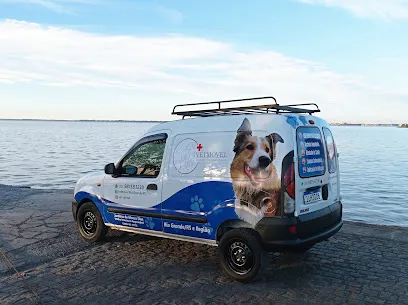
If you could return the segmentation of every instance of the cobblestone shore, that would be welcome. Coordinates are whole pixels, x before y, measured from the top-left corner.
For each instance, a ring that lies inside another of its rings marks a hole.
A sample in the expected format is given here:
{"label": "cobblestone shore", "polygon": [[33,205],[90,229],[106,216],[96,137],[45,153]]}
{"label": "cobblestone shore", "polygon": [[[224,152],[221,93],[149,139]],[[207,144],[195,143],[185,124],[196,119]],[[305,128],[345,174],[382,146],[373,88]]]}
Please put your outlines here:
{"label": "cobblestone shore", "polygon": [[223,275],[218,268],[217,248],[195,244],[112,231],[104,242],[93,244],[85,243],[78,234],[71,213],[72,191],[35,190],[0,185],[0,304],[216,304],[408,304],[408,228],[386,227],[346,222],[342,230],[328,241],[321,243],[304,255],[284,254],[270,254],[268,269],[259,281],[246,285],[234,282]]}

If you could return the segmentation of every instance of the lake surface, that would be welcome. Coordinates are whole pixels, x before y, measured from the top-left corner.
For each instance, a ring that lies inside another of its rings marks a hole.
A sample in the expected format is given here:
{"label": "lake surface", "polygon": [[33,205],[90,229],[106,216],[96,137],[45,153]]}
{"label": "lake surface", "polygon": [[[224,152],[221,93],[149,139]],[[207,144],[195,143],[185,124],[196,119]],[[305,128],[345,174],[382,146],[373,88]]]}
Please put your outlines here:
{"label": "lake surface", "polygon": [[[35,188],[73,188],[77,179],[87,173],[103,169],[105,164],[117,161],[137,139],[141,135],[154,124],[150,123],[96,122],[25,121],[0,121],[0,184],[27,186]],[[333,133],[340,153],[341,189],[344,207],[344,219],[369,223],[408,226],[408,205],[406,197],[408,190],[408,129],[400,129],[392,127],[332,127]]]}

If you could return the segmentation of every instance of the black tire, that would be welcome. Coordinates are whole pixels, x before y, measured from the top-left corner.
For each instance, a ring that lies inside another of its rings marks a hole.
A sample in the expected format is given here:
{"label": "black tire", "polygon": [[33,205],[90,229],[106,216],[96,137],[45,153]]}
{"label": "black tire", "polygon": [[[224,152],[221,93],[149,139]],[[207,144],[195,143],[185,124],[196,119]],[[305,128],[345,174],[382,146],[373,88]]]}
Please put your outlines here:
{"label": "black tire", "polygon": [[300,245],[289,249],[285,252],[300,254],[306,253],[309,250],[314,247],[315,244],[306,244],[304,245]]}
{"label": "black tire", "polygon": [[232,229],[223,235],[218,246],[219,250],[219,257],[221,270],[228,276],[234,280],[246,283],[257,280],[263,272],[267,263],[267,255],[262,246],[261,241],[257,233],[249,229]]}
{"label": "black tire", "polygon": [[89,242],[94,242],[102,240],[107,233],[108,229],[104,223],[102,219],[101,215],[97,207],[91,202],[86,202],[81,205],[78,211],[77,216],[77,225],[79,232],[83,239]]}

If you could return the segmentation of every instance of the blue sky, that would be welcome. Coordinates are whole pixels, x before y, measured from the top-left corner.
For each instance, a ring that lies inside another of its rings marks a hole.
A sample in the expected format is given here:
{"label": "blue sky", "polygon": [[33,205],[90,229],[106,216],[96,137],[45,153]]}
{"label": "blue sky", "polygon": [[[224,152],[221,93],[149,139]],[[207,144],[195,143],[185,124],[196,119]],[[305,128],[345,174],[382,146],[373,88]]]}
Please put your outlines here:
{"label": "blue sky", "polygon": [[408,106],[408,41],[408,0],[319,0],[197,1],[179,0],[165,1],[51,0],[0,0],[0,118],[85,119],[171,119],[170,112],[173,105],[179,103],[268,95],[275,95],[280,103],[317,102],[323,110],[321,115],[333,122],[406,122]]}

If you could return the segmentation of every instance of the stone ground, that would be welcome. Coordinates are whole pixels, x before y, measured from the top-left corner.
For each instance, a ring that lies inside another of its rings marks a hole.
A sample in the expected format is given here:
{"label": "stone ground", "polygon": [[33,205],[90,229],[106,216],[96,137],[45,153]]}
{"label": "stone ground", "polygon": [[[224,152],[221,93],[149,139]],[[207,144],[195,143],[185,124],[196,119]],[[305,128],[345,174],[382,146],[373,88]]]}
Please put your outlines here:
{"label": "stone ground", "polygon": [[328,241],[321,243],[304,255],[284,254],[270,254],[269,266],[263,277],[257,282],[246,285],[231,281],[220,272],[217,265],[217,248],[213,247],[111,231],[104,243],[88,244],[80,238],[71,214],[72,191],[50,191],[21,188],[0,185],[0,304],[209,304],[389,304],[408,304],[408,228],[374,226],[355,223],[346,223],[341,231]]}

